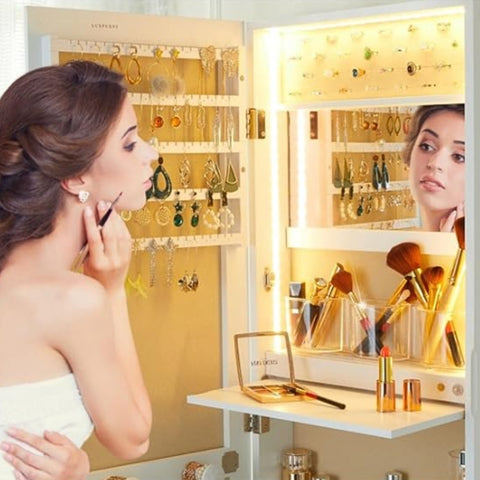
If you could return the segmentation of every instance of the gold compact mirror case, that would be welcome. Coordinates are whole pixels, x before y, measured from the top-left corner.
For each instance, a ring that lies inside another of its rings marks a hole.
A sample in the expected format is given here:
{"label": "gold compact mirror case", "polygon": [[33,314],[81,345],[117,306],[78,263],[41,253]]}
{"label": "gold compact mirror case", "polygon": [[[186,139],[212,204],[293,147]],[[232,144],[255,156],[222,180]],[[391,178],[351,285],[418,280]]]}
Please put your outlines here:
{"label": "gold compact mirror case", "polygon": [[[293,359],[289,337],[287,332],[262,331],[258,332],[242,333],[234,335],[236,364],[240,389],[245,394],[261,403],[276,403],[309,400],[306,396],[296,394],[292,388],[296,387],[294,372]],[[266,379],[266,367],[271,360],[267,359],[266,351],[272,349],[272,342],[275,348],[287,352],[289,371],[289,380],[281,381],[273,379]],[[246,376],[261,379],[244,383]],[[252,358],[255,352],[259,352],[259,358]]]}

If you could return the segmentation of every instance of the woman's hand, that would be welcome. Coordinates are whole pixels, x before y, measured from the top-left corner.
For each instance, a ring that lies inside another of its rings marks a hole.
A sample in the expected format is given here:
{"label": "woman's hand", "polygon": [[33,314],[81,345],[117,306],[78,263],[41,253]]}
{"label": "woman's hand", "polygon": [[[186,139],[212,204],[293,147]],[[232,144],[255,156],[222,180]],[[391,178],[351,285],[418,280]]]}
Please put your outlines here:
{"label": "woman's hand", "polygon": [[[89,253],[84,263],[84,273],[96,279],[104,286],[107,291],[112,291],[123,289],[125,279],[127,274],[131,256],[131,236],[125,224],[119,215],[113,210],[108,220],[102,228],[98,227],[95,217],[91,209],[87,208],[84,215],[84,219],[89,249]],[[98,207],[98,217],[100,218],[105,214],[109,206],[106,202],[99,202]]]}
{"label": "woman's hand", "polygon": [[444,232],[454,232],[454,227],[455,221],[459,218],[464,217],[465,213],[464,212],[464,205],[462,202],[445,217],[440,221],[439,231]]}
{"label": "woman's hand", "polygon": [[16,443],[3,441],[0,448],[5,452],[3,457],[15,468],[14,472],[16,480],[83,480],[87,477],[90,468],[88,456],[85,452],[77,447],[66,437],[56,432],[45,431],[43,437],[32,434],[20,429],[8,429],[9,436],[34,448],[44,455],[40,455],[28,451]]}

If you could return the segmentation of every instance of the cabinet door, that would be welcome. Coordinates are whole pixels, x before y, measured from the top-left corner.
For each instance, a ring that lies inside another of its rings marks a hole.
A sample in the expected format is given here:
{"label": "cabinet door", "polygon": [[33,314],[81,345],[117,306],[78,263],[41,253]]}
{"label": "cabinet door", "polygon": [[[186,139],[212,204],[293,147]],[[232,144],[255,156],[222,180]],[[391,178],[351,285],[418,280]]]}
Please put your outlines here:
{"label": "cabinet door", "polygon": [[243,432],[243,416],[187,405],[186,395],[236,383],[233,354],[233,333],[249,329],[248,265],[245,226],[249,219],[244,199],[248,188],[248,172],[244,139],[245,123],[245,99],[243,29],[242,23],[58,9],[28,7],[29,68],[81,59],[98,62],[124,73],[131,100],[137,113],[140,136],[156,147],[164,163],[153,161],[151,169],[159,174],[154,180],[156,194],[141,212],[122,212],[134,240],[134,252],[127,282],[132,325],[146,382],[152,399],[154,418],[150,449],[141,463],[123,466],[92,439],[86,444],[94,471],[89,478],[95,479],[113,475],[147,478],[178,478],[189,460],[222,467],[231,478],[248,478],[252,436]]}

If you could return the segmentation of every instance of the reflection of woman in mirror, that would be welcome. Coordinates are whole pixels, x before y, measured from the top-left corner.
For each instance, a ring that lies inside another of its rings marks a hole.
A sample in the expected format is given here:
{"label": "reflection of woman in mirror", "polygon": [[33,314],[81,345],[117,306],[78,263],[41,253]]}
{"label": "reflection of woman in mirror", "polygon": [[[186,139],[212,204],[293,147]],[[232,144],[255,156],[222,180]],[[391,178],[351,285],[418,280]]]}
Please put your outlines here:
{"label": "reflection of woman in mirror", "polygon": [[403,156],[405,163],[410,166],[409,181],[412,194],[418,205],[422,229],[428,231],[452,231],[455,219],[464,216],[465,172],[465,137],[464,104],[446,104],[444,105],[428,105],[419,107],[413,116],[407,136]]}

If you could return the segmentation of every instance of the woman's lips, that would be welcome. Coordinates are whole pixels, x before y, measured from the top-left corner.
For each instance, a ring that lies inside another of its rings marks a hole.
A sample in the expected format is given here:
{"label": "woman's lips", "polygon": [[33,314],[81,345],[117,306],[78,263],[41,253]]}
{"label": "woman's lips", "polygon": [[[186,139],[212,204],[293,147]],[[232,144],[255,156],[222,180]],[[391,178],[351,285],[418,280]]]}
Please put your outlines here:
{"label": "woman's lips", "polygon": [[421,178],[419,183],[425,190],[429,191],[433,191],[444,190],[445,188],[444,184],[438,180],[430,176],[426,176]]}

